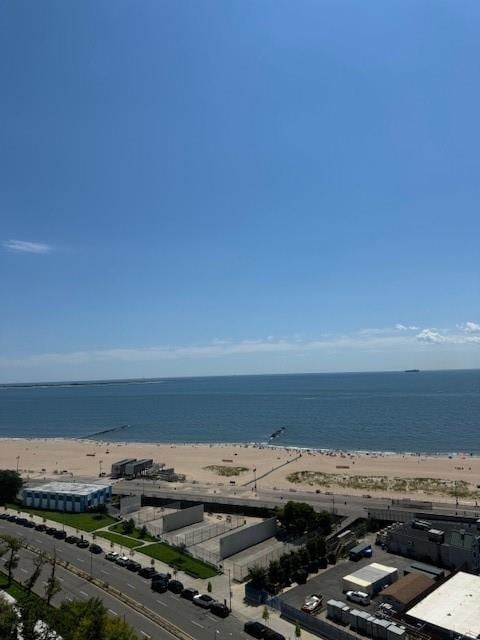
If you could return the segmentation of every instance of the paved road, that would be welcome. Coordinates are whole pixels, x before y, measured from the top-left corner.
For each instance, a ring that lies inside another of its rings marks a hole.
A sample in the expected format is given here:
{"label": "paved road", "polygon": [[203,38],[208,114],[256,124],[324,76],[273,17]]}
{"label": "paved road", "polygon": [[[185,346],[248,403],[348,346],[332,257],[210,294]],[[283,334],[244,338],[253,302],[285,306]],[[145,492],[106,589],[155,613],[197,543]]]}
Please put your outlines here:
{"label": "paved road", "polygon": [[[18,536],[38,548],[45,551],[51,555],[55,548],[58,558],[66,561],[84,571],[90,572],[95,577],[108,583],[181,628],[195,639],[204,640],[245,640],[250,637],[243,633],[243,625],[233,614],[226,619],[221,619],[183,599],[169,592],[162,594],[151,591],[150,582],[131,572],[104,559],[103,555],[93,555],[88,551],[52,538],[43,533],[4,521],[0,521],[0,532]],[[98,596],[104,601],[107,608],[123,617],[143,636],[162,640],[171,639],[170,634],[131,610],[116,599],[82,579],[65,570],[59,568],[58,576],[63,578],[64,592],[73,598]],[[26,569],[26,552],[22,556],[21,568]],[[28,575],[24,572],[23,579]]]}
{"label": "paved road", "polygon": [[[259,488],[256,493],[248,489],[237,487],[221,487],[209,488],[198,485],[187,485],[173,489],[169,487],[159,486],[147,481],[120,481],[113,486],[114,493],[135,494],[174,500],[186,500],[225,503],[248,506],[274,508],[282,505],[289,500],[304,501],[310,503],[318,510],[326,510],[344,516],[364,516],[368,508],[387,509],[393,507],[391,498],[374,497],[368,498],[359,495],[347,495],[319,493],[312,491],[301,491],[293,489],[285,491]],[[433,503],[433,512],[442,515],[465,515],[475,517],[480,517],[480,508],[470,504],[441,503]],[[397,507],[402,510],[409,510],[420,511],[415,506],[409,507]]]}
{"label": "paved road", "polygon": [[[150,638],[154,640],[174,640],[168,632],[113,597],[72,573],[58,566],[55,572],[56,577],[60,582],[62,589],[52,600],[53,606],[58,606],[65,600],[69,601],[97,597],[102,600],[110,615],[120,617],[131,625],[136,631],[139,638]],[[33,553],[24,549],[18,553],[20,559],[18,566],[14,573],[15,580],[23,582],[33,573]],[[46,581],[50,574],[51,565],[45,565],[33,591],[42,597],[45,596],[45,590]]]}

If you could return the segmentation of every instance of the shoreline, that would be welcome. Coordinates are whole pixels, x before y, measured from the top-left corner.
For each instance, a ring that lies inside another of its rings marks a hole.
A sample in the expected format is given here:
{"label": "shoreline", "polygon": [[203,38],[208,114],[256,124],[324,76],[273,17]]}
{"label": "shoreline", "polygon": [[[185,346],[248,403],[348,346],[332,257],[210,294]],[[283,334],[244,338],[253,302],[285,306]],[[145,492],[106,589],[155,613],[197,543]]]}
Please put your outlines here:
{"label": "shoreline", "polygon": [[53,436],[35,436],[0,436],[0,443],[12,441],[72,442],[96,444],[115,446],[130,446],[134,447],[141,446],[183,447],[203,447],[207,448],[218,447],[236,447],[253,448],[261,450],[275,450],[310,453],[325,455],[383,456],[403,456],[432,458],[459,457],[475,459],[480,459],[480,451],[419,451],[397,450],[351,449],[345,449],[330,447],[312,447],[299,445],[277,444],[266,441],[223,441],[207,442],[203,441],[145,440],[137,440],[133,441],[108,439],[102,439],[79,437]]}
{"label": "shoreline", "polygon": [[187,477],[184,483],[165,483],[165,486],[187,491],[194,487],[213,492],[219,487],[239,495],[252,495],[252,483],[256,481],[260,492],[279,491],[294,496],[296,492],[313,492],[394,498],[411,498],[447,503],[457,498],[480,501],[480,457],[461,453],[445,455],[424,455],[416,453],[378,452],[350,452],[325,449],[310,449],[263,443],[138,443],[58,437],[50,438],[0,437],[0,469],[17,469],[27,481],[59,480],[92,482],[109,481],[111,464],[123,458],[150,458]]}

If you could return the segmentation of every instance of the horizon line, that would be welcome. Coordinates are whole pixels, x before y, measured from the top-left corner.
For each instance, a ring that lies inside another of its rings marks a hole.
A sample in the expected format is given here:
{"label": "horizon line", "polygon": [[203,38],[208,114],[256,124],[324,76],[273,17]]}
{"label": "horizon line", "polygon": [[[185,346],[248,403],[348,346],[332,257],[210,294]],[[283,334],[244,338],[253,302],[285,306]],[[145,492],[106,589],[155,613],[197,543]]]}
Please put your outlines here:
{"label": "horizon line", "polygon": [[418,369],[400,369],[366,370],[335,371],[264,373],[242,373],[203,375],[161,376],[138,378],[105,378],[77,380],[72,380],[68,379],[62,380],[17,382],[0,382],[0,389],[10,387],[30,387],[67,385],[74,386],[85,386],[94,384],[103,385],[114,384],[143,383],[172,380],[181,380],[215,378],[248,377],[296,376],[319,375],[338,375],[396,373],[405,373],[415,371],[419,373],[426,373],[456,371],[480,371],[480,368],[476,367],[469,368],[459,367],[460,368]]}

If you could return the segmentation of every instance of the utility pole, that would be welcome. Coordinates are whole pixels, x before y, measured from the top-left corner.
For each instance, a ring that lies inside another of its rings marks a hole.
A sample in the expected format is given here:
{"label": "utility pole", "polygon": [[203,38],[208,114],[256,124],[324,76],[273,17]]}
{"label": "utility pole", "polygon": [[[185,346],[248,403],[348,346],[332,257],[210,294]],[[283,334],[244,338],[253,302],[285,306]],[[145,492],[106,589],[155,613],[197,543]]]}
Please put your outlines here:
{"label": "utility pole", "polygon": [[231,612],[231,602],[232,598],[231,583],[231,570],[232,569],[228,568],[228,572],[229,588],[229,608]]}
{"label": "utility pole", "polygon": [[20,456],[16,456],[17,465],[16,466],[16,471],[18,474],[19,468],[19,464]]}

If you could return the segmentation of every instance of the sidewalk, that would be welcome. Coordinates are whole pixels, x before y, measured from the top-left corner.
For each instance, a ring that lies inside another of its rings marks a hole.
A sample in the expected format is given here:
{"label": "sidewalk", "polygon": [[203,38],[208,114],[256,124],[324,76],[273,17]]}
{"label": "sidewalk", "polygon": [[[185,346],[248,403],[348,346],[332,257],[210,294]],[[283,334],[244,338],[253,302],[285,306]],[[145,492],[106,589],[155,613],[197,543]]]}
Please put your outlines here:
{"label": "sidewalk", "polygon": [[[103,530],[108,530],[108,526],[92,532],[86,532],[56,521],[45,519],[45,524],[54,528],[65,530],[67,536],[74,535],[78,537],[82,536],[90,543],[94,542],[102,547],[105,553],[112,551],[131,557],[144,566],[153,566],[157,570],[164,573],[173,571],[170,566],[158,560],[152,561],[151,557],[141,553],[139,549],[129,549],[96,535]],[[229,591],[229,578],[227,574],[221,574],[208,579],[193,578],[179,570],[176,576],[186,587],[193,587],[202,593],[207,593],[207,585],[210,580],[212,587],[212,596],[221,601],[225,600],[228,606],[230,604]],[[231,608],[236,617],[243,623],[249,620],[256,620],[263,623],[262,614],[264,609],[263,605],[255,607],[245,602],[244,597],[244,583],[231,583]],[[295,640],[295,625],[285,620],[281,619],[278,612],[269,608],[269,615],[268,626],[285,636],[286,640]],[[20,515],[27,517],[37,524],[44,523],[44,517],[35,515],[31,518],[29,513],[20,511]],[[318,637],[302,629],[301,638],[305,640],[313,640]],[[18,514],[18,509],[6,509],[8,514]],[[67,544],[63,541],[58,540],[58,544]],[[21,537],[21,530],[19,526],[19,537]]]}

